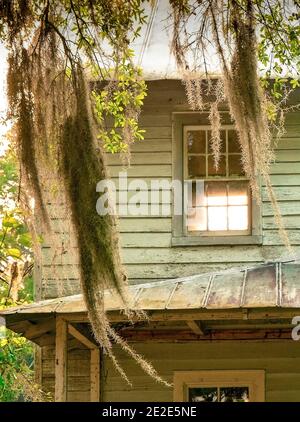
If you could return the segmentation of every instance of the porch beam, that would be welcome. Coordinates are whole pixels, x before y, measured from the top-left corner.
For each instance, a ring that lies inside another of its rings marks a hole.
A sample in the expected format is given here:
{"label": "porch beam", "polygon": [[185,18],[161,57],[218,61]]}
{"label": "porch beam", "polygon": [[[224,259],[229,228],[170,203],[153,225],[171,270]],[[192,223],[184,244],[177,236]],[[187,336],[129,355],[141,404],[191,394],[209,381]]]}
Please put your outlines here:
{"label": "porch beam", "polygon": [[66,402],[67,398],[67,346],[68,326],[67,321],[63,318],[57,315],[56,320],[56,331],[55,354],[55,402]]}
{"label": "porch beam", "polygon": [[193,320],[190,320],[186,321],[186,323],[191,330],[192,331],[197,335],[205,335],[203,327],[203,326],[204,325],[199,322]]}
{"label": "porch beam", "polygon": [[71,335],[84,345],[89,349],[98,349],[98,346],[94,343],[78,330],[73,325],[69,323],[68,326],[68,331],[70,335]]}
{"label": "porch beam", "polygon": [[33,324],[25,330],[24,335],[27,338],[31,340],[39,337],[45,334],[55,330],[55,322],[54,318],[50,318],[46,320],[42,320],[42,322],[40,322]]}
{"label": "porch beam", "polygon": [[[248,308],[243,309],[230,309],[226,310],[214,309],[215,310],[203,309],[175,310],[145,310],[149,321],[181,321],[194,320],[199,321],[212,320],[255,320],[286,319],[290,320],[299,314],[299,309],[291,308]],[[89,321],[86,313],[67,313],[62,315],[70,322],[77,322],[88,323]],[[117,322],[128,321],[126,315],[119,311],[112,311],[107,313],[108,320],[113,323]],[[136,321],[141,321],[140,317],[136,317]]]}
{"label": "porch beam", "polygon": [[119,332],[126,341],[145,342],[161,342],[184,341],[199,341],[226,340],[249,341],[260,341],[264,342],[271,341],[286,341],[291,342],[291,330],[265,330],[260,329],[255,330],[251,329],[247,330],[230,330],[210,331],[204,335],[198,335],[188,330],[133,330],[126,330]]}

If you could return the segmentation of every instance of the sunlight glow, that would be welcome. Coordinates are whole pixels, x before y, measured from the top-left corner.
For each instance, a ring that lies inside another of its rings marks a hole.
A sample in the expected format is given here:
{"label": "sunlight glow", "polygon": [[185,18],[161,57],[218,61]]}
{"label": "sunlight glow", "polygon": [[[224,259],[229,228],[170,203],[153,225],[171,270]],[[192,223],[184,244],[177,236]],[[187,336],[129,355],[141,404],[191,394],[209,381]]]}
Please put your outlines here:
{"label": "sunlight glow", "polygon": [[187,223],[189,231],[218,231],[239,230],[243,231],[248,229],[249,220],[248,213],[248,195],[230,195],[228,196],[207,196],[204,202],[205,206],[190,208],[188,214],[188,219]]}
{"label": "sunlight glow", "polygon": [[208,206],[227,205],[247,205],[248,201],[248,196],[246,195],[228,195],[228,203],[227,200],[227,196],[207,196],[206,199],[206,203]]}

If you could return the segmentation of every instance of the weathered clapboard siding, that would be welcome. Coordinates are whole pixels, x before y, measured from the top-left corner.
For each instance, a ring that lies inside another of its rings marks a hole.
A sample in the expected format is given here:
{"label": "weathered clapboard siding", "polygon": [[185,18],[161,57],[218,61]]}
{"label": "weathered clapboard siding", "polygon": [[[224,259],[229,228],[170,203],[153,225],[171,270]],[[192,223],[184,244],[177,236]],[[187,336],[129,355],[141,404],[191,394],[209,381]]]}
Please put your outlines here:
{"label": "weathered clapboard siding", "polygon": [[[284,175],[271,175],[271,179],[273,187],[274,186],[298,186],[299,184],[299,175],[295,174],[291,175],[282,174]],[[300,139],[299,142],[300,144]]]}
{"label": "weathered clapboard siding", "polygon": [[[201,342],[177,343],[141,343],[132,345],[135,349],[151,362],[161,376],[169,382],[173,380],[174,371],[187,370],[224,370],[261,369],[265,370],[266,401],[300,401],[300,342],[289,341],[279,342],[245,342],[231,341]],[[116,356],[133,385],[131,388],[120,376],[108,357],[104,357],[104,366],[102,376],[102,400],[107,402],[120,401],[173,401],[173,390],[158,383],[145,374],[132,358],[116,346],[115,350]],[[89,368],[89,353],[83,346],[79,344],[68,351],[68,358],[67,401],[89,401]],[[44,389],[53,393],[54,389],[54,364],[55,359],[54,346],[43,347],[42,358],[42,384]]]}
{"label": "weathered clapboard siding", "polygon": [[299,144],[300,140],[299,133],[297,137],[292,137],[288,134],[290,137],[287,137],[285,136],[281,138],[276,142],[275,149],[278,150],[298,150],[299,148]]}
{"label": "weathered clapboard siding", "polygon": [[[128,275],[132,284],[150,281],[155,281],[163,279],[176,278],[184,276],[195,275],[200,273],[209,273],[213,271],[221,271],[229,268],[231,265],[227,263],[214,263],[208,264],[198,263],[184,263],[179,266],[178,263],[164,264],[149,264],[145,266],[144,264],[130,264],[126,266]],[[67,273],[61,275],[62,281],[62,291],[60,292],[55,278],[53,278],[53,267],[48,266],[44,270],[44,275],[47,280],[43,280],[44,286],[47,290],[48,297],[54,298],[58,296],[66,296],[71,294],[75,291],[79,291],[80,287],[79,274],[79,266],[73,266],[69,268]],[[234,265],[236,267],[242,267],[246,264],[241,262]],[[61,267],[57,267],[57,271],[59,271]]]}
{"label": "weathered clapboard siding", "polygon": [[[284,225],[286,229],[299,229],[300,227],[300,212],[298,216],[297,214],[291,216],[289,215],[283,215],[283,217],[282,217]],[[267,216],[263,218],[263,228],[266,229],[277,229],[277,225],[272,216]],[[299,209],[300,211],[300,206]]]}
{"label": "weathered clapboard siding", "polygon": [[[300,215],[300,200],[296,201],[293,201],[279,202],[279,206],[280,210],[282,216],[289,216]],[[262,205],[262,213],[263,217],[267,217],[275,215],[274,214],[273,208],[269,202],[267,202]]]}
{"label": "weathered clapboard siding", "polygon": [[[132,157],[131,162],[130,162],[132,166],[139,164],[143,164],[144,165],[146,161],[149,165],[154,164],[171,164],[171,152],[163,152],[159,151],[161,152],[135,152]],[[107,161],[108,165],[113,166],[117,165],[118,167],[120,164],[120,159],[119,154],[107,154]]]}
{"label": "weathered clapboard siding", "polygon": [[[187,370],[248,369],[264,369],[266,374],[265,378],[266,384],[266,401],[300,401],[300,342],[236,342],[229,341],[225,342],[202,343],[154,343],[134,344],[135,349],[150,360],[160,375],[172,383],[174,371]],[[117,356],[122,363],[123,367],[133,384],[132,389],[120,378],[109,359],[105,357],[105,368],[104,401],[132,401],[133,396],[135,401],[172,401],[173,397],[172,388],[164,387],[143,374],[140,368],[122,351],[117,348]]]}
{"label": "weathered clapboard siding", "polygon": [[[161,177],[171,177],[172,173],[172,169],[170,164],[164,164],[160,165],[155,164],[149,165],[143,164],[138,164],[129,168],[127,171],[128,173],[128,177],[136,177],[134,178],[141,177],[139,178],[148,177],[156,178]],[[124,171],[124,166],[120,165],[115,166],[110,166],[109,171],[111,177],[118,177],[120,172]]]}
{"label": "weathered clapboard siding", "polygon": [[[122,256],[131,282],[155,280],[162,278],[169,278],[222,269],[232,266],[242,266],[282,257],[288,257],[288,253],[282,244],[273,216],[273,210],[264,187],[262,189],[262,217],[263,238],[262,245],[172,247],[172,221],[171,209],[164,209],[165,214],[157,213],[149,214],[147,204],[151,197],[142,193],[135,197],[135,185],[129,184],[137,178],[142,178],[145,183],[145,188],[149,188],[153,179],[170,182],[172,177],[172,128],[173,112],[189,112],[184,89],[180,81],[171,80],[150,82],[148,95],[140,120],[141,125],[146,131],[144,140],[132,145],[132,155],[131,166],[128,170],[127,183],[130,191],[128,196],[131,200],[141,198],[140,215],[121,217],[119,225],[121,234]],[[282,215],[296,253],[300,253],[300,111],[288,114],[286,120],[286,133],[276,144],[276,159],[271,168],[271,178]],[[58,274],[62,280],[64,294],[78,293],[80,286],[75,249],[76,243],[64,218],[66,214],[63,205],[53,205],[49,204],[50,213],[53,218],[51,224],[64,243],[65,250],[63,255],[56,254],[50,249],[51,241],[46,239],[43,248],[42,297],[53,297],[62,291],[55,286],[53,274]],[[112,180],[116,183],[117,195],[124,189],[124,179],[118,180],[119,172],[127,171],[117,154],[107,154]],[[191,111],[189,119],[199,124],[208,124],[208,113],[196,114]],[[227,114],[222,113],[222,123],[231,123]],[[154,202],[160,207],[161,203],[161,195],[156,192],[157,196]],[[117,196],[117,204],[122,204],[125,200]]]}
{"label": "weathered clapboard siding", "polygon": [[[90,351],[77,341],[72,338],[72,348],[68,350],[67,381],[67,401],[90,401]],[[41,382],[44,389],[54,395],[55,377],[54,379],[55,367],[55,346],[46,346],[42,348]]]}

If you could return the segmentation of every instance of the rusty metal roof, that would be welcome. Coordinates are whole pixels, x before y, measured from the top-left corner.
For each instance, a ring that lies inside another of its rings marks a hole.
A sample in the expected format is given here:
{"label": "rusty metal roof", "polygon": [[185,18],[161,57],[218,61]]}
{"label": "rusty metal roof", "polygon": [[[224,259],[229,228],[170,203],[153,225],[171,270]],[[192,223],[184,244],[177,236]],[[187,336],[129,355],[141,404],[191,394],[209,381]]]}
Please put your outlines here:
{"label": "rusty metal roof", "polygon": [[[180,278],[129,286],[129,293],[132,309],[148,310],[224,309],[273,307],[290,308],[300,308],[300,264],[295,261],[275,262],[263,264],[254,267],[241,269],[235,269],[214,273],[209,273]],[[86,312],[86,307],[82,295],[76,295],[42,301],[1,311],[0,315],[23,314],[80,313]],[[107,312],[122,310],[122,304],[113,292],[105,291],[105,308]]]}

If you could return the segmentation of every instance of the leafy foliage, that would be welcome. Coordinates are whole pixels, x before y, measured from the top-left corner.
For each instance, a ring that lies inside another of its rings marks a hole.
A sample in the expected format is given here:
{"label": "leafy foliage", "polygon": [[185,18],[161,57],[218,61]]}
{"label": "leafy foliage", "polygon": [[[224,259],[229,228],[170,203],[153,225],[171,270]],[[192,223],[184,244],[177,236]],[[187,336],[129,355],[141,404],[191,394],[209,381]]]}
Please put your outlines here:
{"label": "leafy foliage", "polygon": [[[8,305],[10,301],[27,300],[32,300],[32,282],[31,278],[32,262],[32,243],[31,236],[25,223],[24,213],[21,208],[18,200],[19,188],[19,178],[17,168],[17,159],[12,149],[8,149],[0,161],[0,257],[1,273],[0,292],[2,297],[0,303]],[[24,291],[24,281],[26,285],[26,289]],[[21,293],[19,288],[23,288]]]}
{"label": "leafy foliage", "polygon": [[30,343],[24,338],[9,331],[0,328],[0,402],[17,401],[42,401],[47,400],[51,397],[42,392],[41,388],[34,382],[33,363],[33,351],[32,344]]}
{"label": "leafy foliage", "polygon": [[[278,100],[282,98],[284,94],[283,90],[289,83],[291,90],[300,86],[298,77],[300,69],[300,25],[299,27],[300,12],[299,8],[300,4],[298,0],[291,1],[286,3],[278,0],[271,0],[268,2],[261,0],[255,0],[256,12],[255,16],[257,20],[260,32],[260,36],[258,46],[258,57],[260,62],[263,66],[264,78],[264,86],[269,88],[269,79],[273,77],[274,81],[271,88],[271,92],[274,98]],[[289,74],[290,78],[285,77]]]}
{"label": "leafy foliage", "polygon": [[113,128],[108,130],[103,127],[100,131],[99,136],[103,143],[106,150],[112,153],[121,152],[127,154],[130,144],[143,139],[144,130],[138,128],[138,112],[143,104],[143,101],[146,95],[146,87],[145,83],[142,79],[142,74],[140,69],[133,68],[124,60],[122,64],[118,67],[117,73],[115,74],[117,82],[113,82],[113,91],[110,83],[105,89],[99,92],[95,89],[92,94],[95,102],[95,109],[98,120],[102,123],[105,118],[111,118],[113,122]]}
{"label": "leafy foliage", "polygon": [[[0,309],[13,305],[29,302],[33,299],[33,282],[31,273],[32,261],[31,237],[26,226],[22,210],[18,205],[18,191],[19,181],[16,156],[9,148],[0,160],[0,218],[1,224],[0,235],[1,239],[0,258],[1,270],[0,293]],[[34,381],[33,364],[33,349],[32,344],[22,337],[0,326],[0,401],[33,400],[49,399]]]}

